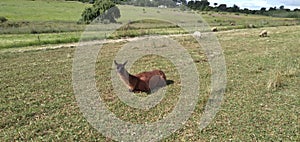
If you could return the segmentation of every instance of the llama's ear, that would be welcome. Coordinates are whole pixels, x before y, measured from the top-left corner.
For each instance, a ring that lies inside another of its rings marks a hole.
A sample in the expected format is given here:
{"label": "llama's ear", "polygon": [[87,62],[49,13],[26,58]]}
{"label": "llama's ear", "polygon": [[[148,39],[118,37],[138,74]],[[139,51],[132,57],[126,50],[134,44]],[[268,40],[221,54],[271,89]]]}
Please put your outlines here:
{"label": "llama's ear", "polygon": [[115,59],[114,61],[114,63],[117,67],[118,64]]}
{"label": "llama's ear", "polygon": [[123,66],[125,66],[127,64],[128,60],[124,62]]}

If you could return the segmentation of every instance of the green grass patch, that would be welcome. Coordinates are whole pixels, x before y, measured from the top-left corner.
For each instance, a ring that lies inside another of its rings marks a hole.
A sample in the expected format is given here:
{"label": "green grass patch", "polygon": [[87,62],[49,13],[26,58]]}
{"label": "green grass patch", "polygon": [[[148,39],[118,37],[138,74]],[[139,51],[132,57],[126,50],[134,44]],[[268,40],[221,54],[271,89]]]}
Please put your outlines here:
{"label": "green grass patch", "polygon": [[6,17],[9,21],[34,21],[38,22],[49,21],[57,21],[76,22],[82,17],[80,17],[82,12],[87,5],[80,2],[68,1],[45,0],[44,0],[1,0],[0,4],[1,8],[0,11],[0,16]]}
{"label": "green grass patch", "polygon": [[21,22],[10,22],[0,23],[0,34],[29,34],[52,33],[72,32],[76,32],[83,31],[85,27],[85,25],[78,24],[73,22],[56,21],[44,22],[34,22],[25,21]]}
{"label": "green grass patch", "polygon": [[66,32],[65,33],[61,33],[41,34],[4,34],[0,35],[1,42],[0,49],[9,48],[19,47],[32,46],[42,45],[49,44],[69,43],[70,43],[79,41],[81,33],[82,32],[74,32],[68,33],[70,32]]}
{"label": "green grass patch", "polygon": [[[220,110],[210,124],[201,132],[197,127],[210,91],[210,69],[204,53],[194,39],[189,37],[178,37],[174,38],[187,49],[195,61],[201,81],[200,86],[199,99],[194,112],[184,126],[169,137],[161,141],[285,141],[299,141],[300,137],[299,112],[300,101],[299,96],[300,60],[300,46],[298,40],[300,36],[300,26],[280,27],[266,28],[269,32],[269,36],[264,38],[258,36],[261,29],[247,29],[216,33],[225,54],[227,70],[227,88],[224,101]],[[64,48],[62,49],[21,52],[9,52],[9,49],[0,53],[0,97],[0,116],[0,141],[106,141],[112,140],[103,136],[87,122],[78,108],[72,88],[72,67],[74,48]],[[111,86],[110,73],[115,68],[112,68],[112,60],[119,50],[127,42],[106,44],[102,48],[96,66],[96,85],[101,93],[101,97],[107,104],[108,108],[116,114],[119,118],[129,122],[138,123],[152,122],[161,119],[170,112],[176,103],[180,84],[178,73],[169,60],[155,56],[146,56],[138,60],[129,71],[134,73],[155,68],[162,68],[166,73],[168,79],[174,80],[174,84],[169,85],[164,100],[155,108],[145,111],[134,109],[122,103],[114,93]],[[268,88],[269,82],[280,82],[280,85],[271,89]],[[278,75],[281,80],[276,80]]]}

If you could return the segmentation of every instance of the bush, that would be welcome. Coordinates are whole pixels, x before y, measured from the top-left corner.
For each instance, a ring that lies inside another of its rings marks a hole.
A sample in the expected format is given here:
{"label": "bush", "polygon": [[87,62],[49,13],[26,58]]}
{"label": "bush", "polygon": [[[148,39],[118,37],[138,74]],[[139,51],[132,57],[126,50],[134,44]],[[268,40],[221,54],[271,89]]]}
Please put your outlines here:
{"label": "bush", "polygon": [[4,22],[8,21],[8,19],[2,16],[0,16],[0,23],[4,23]]}
{"label": "bush", "polygon": [[116,18],[120,18],[120,11],[112,1],[108,0],[98,0],[92,5],[94,6],[85,9],[82,14],[82,19],[80,19],[80,22],[89,23],[95,20],[98,22],[103,22],[107,23],[108,20],[111,23],[116,23],[115,17]]}
{"label": "bush", "polygon": [[188,7],[184,6],[186,5],[181,5],[180,8],[181,11],[185,11],[188,10]]}

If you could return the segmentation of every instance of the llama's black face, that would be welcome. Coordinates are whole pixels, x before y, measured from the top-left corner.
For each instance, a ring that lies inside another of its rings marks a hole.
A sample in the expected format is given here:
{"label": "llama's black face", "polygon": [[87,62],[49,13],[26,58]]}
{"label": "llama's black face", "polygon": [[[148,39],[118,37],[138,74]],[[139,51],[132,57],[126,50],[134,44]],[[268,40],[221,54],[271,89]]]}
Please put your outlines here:
{"label": "llama's black face", "polygon": [[125,66],[127,62],[127,60],[125,63],[121,64],[118,64],[115,60],[114,62],[117,68],[116,69],[117,72],[121,74],[125,73],[126,69],[125,71]]}

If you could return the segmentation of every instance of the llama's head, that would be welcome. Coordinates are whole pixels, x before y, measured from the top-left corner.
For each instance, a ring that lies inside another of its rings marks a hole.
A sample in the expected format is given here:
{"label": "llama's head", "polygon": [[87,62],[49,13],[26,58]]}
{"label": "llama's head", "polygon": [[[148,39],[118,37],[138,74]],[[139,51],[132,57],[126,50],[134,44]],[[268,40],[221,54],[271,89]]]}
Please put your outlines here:
{"label": "llama's head", "polygon": [[118,64],[114,59],[114,62],[117,68],[116,69],[117,73],[123,74],[126,73],[125,65],[127,64],[127,61],[122,64]]}

